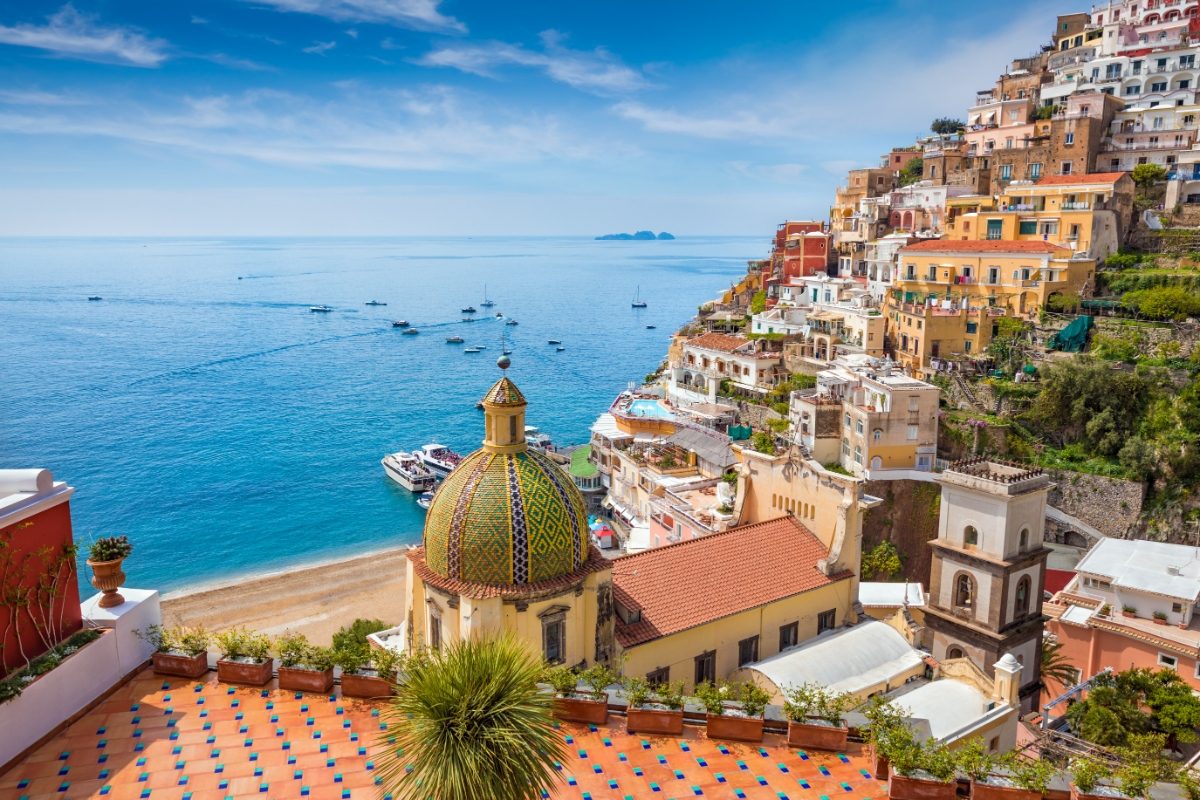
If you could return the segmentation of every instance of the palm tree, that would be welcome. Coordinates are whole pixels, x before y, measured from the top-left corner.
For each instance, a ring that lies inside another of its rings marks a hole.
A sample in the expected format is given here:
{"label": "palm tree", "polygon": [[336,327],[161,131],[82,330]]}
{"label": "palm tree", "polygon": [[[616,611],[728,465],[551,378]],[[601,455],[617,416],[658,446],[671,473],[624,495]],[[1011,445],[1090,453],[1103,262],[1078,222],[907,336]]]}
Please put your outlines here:
{"label": "palm tree", "polygon": [[1048,689],[1048,681],[1054,681],[1061,689],[1066,689],[1074,685],[1077,679],[1078,672],[1066,655],[1061,652],[1063,644],[1048,636],[1043,640],[1040,664],[1040,670],[1042,689]]}
{"label": "palm tree", "polygon": [[554,764],[565,759],[565,742],[553,725],[551,696],[536,686],[543,667],[524,645],[508,636],[495,639],[466,641],[424,657],[413,659],[392,703],[383,715],[389,729],[380,739],[385,751],[380,758],[383,790],[399,800],[534,800],[553,789],[559,777]]}

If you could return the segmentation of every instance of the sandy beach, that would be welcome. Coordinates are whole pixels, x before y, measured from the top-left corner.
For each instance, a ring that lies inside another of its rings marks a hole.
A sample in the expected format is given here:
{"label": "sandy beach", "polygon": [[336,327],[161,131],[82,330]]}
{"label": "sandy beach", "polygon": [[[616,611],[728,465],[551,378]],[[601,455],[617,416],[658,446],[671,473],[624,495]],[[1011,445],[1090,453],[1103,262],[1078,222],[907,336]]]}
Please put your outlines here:
{"label": "sandy beach", "polygon": [[401,623],[404,608],[405,568],[405,548],[391,548],[349,558],[312,565],[303,565],[281,571],[169,593],[162,598],[164,625],[201,625],[213,632],[242,625],[274,636],[288,629],[303,633],[316,644],[329,645],[333,633],[358,617],[382,619],[390,624]]}

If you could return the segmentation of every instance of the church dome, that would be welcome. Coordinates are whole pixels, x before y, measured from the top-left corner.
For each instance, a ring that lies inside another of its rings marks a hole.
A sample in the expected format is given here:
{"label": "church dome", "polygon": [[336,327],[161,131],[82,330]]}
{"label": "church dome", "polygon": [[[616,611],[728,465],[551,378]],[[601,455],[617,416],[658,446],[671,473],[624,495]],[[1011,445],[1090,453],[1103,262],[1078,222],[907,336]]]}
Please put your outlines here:
{"label": "church dome", "polygon": [[425,563],[441,577],[471,583],[507,586],[539,583],[569,574],[580,568],[589,557],[589,535],[585,502],[567,473],[544,452],[529,449],[524,438],[524,398],[511,381],[505,376],[483,397],[486,431],[483,447],[462,460],[437,491],[427,515],[424,533]]}

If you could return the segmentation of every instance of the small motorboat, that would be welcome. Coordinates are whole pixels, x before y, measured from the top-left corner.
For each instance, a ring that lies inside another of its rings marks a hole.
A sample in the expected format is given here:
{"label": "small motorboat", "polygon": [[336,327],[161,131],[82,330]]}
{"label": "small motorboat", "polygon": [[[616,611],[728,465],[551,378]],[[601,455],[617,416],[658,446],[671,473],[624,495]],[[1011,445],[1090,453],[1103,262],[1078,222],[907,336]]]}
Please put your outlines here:
{"label": "small motorboat", "polygon": [[651,330],[656,329],[656,326],[654,325],[647,325],[646,328]]}
{"label": "small motorboat", "polygon": [[463,337],[455,335],[457,336],[451,336],[446,338],[446,343],[451,344],[461,344],[465,341]]}
{"label": "small motorboat", "polygon": [[461,456],[443,445],[431,443],[423,446],[421,450],[413,452],[423,463],[428,468],[441,478],[446,477],[462,460]]}
{"label": "small motorboat", "polygon": [[509,348],[505,348],[501,351],[503,355],[508,355],[512,354],[513,351]]}
{"label": "small motorboat", "polygon": [[101,296],[88,296],[87,299],[90,302],[94,302],[103,300]]}
{"label": "small motorboat", "polygon": [[482,351],[482,348],[477,346],[471,346],[473,347],[468,347],[464,349],[463,353],[478,353]]}
{"label": "small motorboat", "polygon": [[420,332],[416,328],[408,327],[410,328],[405,328],[402,332],[403,335],[416,335]]}
{"label": "small motorboat", "polygon": [[334,311],[332,307],[325,305],[317,305],[313,306],[310,306],[309,311],[315,313],[328,313]]}
{"label": "small motorboat", "polygon": [[554,345],[560,345],[562,341],[554,339],[549,339],[547,344]]}
{"label": "small motorboat", "polygon": [[503,318],[503,313],[501,312],[496,312],[495,316],[497,319],[502,318]]}
{"label": "small motorboat", "polygon": [[566,347],[559,345],[561,346],[556,347],[556,352],[560,352],[565,351]]}
{"label": "small motorboat", "polygon": [[515,326],[519,324],[517,320],[513,319],[509,319],[504,323],[507,325],[511,326]]}
{"label": "small motorboat", "polygon": [[405,320],[397,320],[392,322],[392,328],[409,328],[409,322]]}
{"label": "small motorboat", "polygon": [[387,476],[392,480],[410,491],[417,493],[431,490],[436,484],[437,477],[417,456],[410,452],[399,452],[382,457],[381,463]]}
{"label": "small motorboat", "polygon": [[366,306],[386,306],[389,305],[385,302],[376,300],[370,300],[365,303]]}
{"label": "small motorboat", "polygon": [[476,318],[470,317],[466,317],[461,320],[462,322],[467,323],[471,323],[476,321]]}
{"label": "small motorboat", "polygon": [[461,313],[468,314],[473,314],[477,312],[476,308],[472,306],[469,306],[461,309]]}
{"label": "small motorboat", "polygon": [[427,511],[430,507],[434,498],[434,492],[426,491],[419,496],[417,500],[418,506]]}

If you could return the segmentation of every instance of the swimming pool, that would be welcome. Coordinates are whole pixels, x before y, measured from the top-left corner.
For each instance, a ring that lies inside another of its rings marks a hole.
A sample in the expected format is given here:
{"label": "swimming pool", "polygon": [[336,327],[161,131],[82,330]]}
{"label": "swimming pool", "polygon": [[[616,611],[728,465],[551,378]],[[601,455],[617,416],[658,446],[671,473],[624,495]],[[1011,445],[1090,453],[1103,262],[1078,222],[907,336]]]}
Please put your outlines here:
{"label": "swimming pool", "polygon": [[657,401],[652,399],[635,399],[629,404],[628,413],[632,416],[647,418],[655,418],[668,420],[673,419],[673,415]]}

